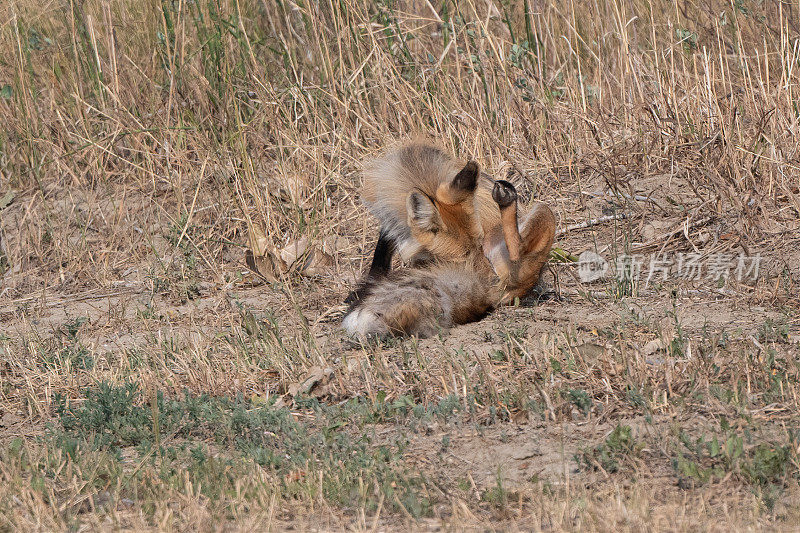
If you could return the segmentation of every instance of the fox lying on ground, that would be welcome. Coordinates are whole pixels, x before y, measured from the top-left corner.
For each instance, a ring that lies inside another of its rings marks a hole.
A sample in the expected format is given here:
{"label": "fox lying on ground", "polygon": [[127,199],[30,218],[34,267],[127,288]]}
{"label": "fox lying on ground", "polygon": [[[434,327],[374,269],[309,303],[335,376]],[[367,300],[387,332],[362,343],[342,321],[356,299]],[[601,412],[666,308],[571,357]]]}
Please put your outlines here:
{"label": "fox lying on ground", "polygon": [[[348,297],[351,306],[342,326],[354,336],[397,334],[429,336],[443,328],[478,320],[496,306],[523,296],[537,284],[554,239],[555,221],[552,211],[540,203],[518,224],[517,194],[512,184],[503,180],[494,181],[480,171],[476,162],[458,163],[439,148],[423,143],[411,143],[394,148],[365,167],[364,174],[363,200],[382,225],[370,269],[361,286]],[[391,273],[391,262],[396,249],[407,266]]]}

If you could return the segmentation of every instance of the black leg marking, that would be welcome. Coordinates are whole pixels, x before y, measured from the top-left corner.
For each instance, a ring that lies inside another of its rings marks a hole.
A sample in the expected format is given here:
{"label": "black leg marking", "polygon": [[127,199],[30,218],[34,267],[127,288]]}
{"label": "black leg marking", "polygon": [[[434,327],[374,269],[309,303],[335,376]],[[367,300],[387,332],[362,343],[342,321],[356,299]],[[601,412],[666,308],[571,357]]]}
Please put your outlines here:
{"label": "black leg marking", "polygon": [[395,251],[395,242],[389,238],[385,230],[381,229],[378,241],[376,245],[372,262],[367,277],[370,278],[376,278],[381,277],[390,271],[392,259]]}
{"label": "black leg marking", "polygon": [[345,298],[344,303],[350,305],[350,311],[365,297],[373,284],[372,281],[382,278],[390,271],[392,259],[395,251],[395,242],[389,238],[387,232],[382,228],[379,237],[374,253],[372,262],[369,270],[366,276],[350,294]]}

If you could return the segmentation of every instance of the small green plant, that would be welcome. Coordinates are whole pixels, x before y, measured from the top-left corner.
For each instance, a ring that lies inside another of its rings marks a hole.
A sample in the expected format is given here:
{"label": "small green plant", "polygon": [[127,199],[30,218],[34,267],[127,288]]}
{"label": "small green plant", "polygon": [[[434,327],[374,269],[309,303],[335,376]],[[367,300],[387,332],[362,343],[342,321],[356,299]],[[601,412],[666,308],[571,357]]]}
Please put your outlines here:
{"label": "small green plant", "polygon": [[746,482],[763,488],[772,485],[783,485],[788,478],[797,478],[800,473],[792,457],[792,444],[782,444],[774,442],[763,442],[751,447],[746,447],[744,437],[724,420],[721,423],[722,434],[709,437],[701,435],[693,439],[681,430],[679,440],[682,446],[677,455],[673,460],[673,466],[678,474],[680,486],[686,487],[713,482],[731,474],[736,476]]}
{"label": "small green plant", "polygon": [[489,358],[494,362],[504,362],[508,360],[507,351],[500,349],[494,349],[489,354]]}
{"label": "small green plant", "polygon": [[792,451],[789,445],[778,445],[770,443],[761,443],[747,451],[747,459],[742,466],[742,473],[748,482],[764,486],[769,484],[782,482],[794,469],[794,475],[797,475],[796,466],[792,461]]}
{"label": "small green plant", "polygon": [[508,504],[509,495],[508,490],[504,487],[502,475],[499,467],[495,477],[496,482],[495,485],[488,488],[481,493],[481,500],[490,504],[499,510],[504,511]]}
{"label": "small green plant", "polygon": [[675,31],[680,44],[682,44],[683,49],[686,54],[689,55],[698,49],[698,34],[684,28],[677,28]]}
{"label": "small green plant", "polygon": [[128,383],[123,386],[117,387],[103,381],[97,388],[86,389],[86,399],[78,406],[74,406],[58,393],[55,398],[55,409],[62,431],[56,433],[59,442],[73,458],[81,442],[92,450],[109,449],[116,452],[122,446],[133,446],[152,441],[152,435],[150,430],[151,424],[149,410],[139,405],[141,396],[136,383]]}
{"label": "small green plant", "polygon": [[511,47],[508,60],[514,66],[521,69],[526,68],[523,62],[525,57],[530,53],[530,46],[527,40],[520,43],[514,43]]}
{"label": "small green plant", "polygon": [[[636,296],[638,292],[642,270],[642,255],[630,254],[630,248],[633,241],[633,229],[629,221],[618,222],[615,218],[613,228],[613,243],[611,260],[613,261],[611,272],[608,280],[607,290],[612,297],[619,300],[629,296]],[[611,214],[615,215],[621,207],[615,204]],[[621,249],[616,243],[621,239]]]}
{"label": "small green plant", "polygon": [[789,324],[784,320],[774,320],[768,317],[760,327],[756,335],[759,342],[764,343],[774,342],[777,343],[784,343],[788,341],[790,331]]}
{"label": "small green plant", "polygon": [[626,392],[626,398],[629,405],[633,408],[637,410],[642,411],[646,413],[649,412],[648,404],[644,396],[640,390],[632,385],[628,385]]}
{"label": "small green plant", "polygon": [[86,317],[80,316],[72,320],[68,320],[63,324],[62,329],[65,333],[67,337],[70,341],[74,341],[77,339],[77,335],[82,326],[90,320]]}
{"label": "small green plant", "polygon": [[594,403],[588,393],[585,390],[569,389],[566,392],[568,400],[582,412],[584,416],[588,415],[592,410]]}
{"label": "small green plant", "polygon": [[[327,431],[312,431],[312,425],[298,423],[288,410],[275,408],[270,405],[255,405],[240,398],[183,395],[180,399],[167,399],[158,391],[147,403],[136,383],[114,385],[104,382],[83,392],[87,399],[75,405],[61,396],[56,397],[58,424],[49,428],[47,438],[74,461],[86,453],[106,453],[120,461],[122,449],[136,450],[143,462],[158,465],[160,478],[170,484],[183,484],[187,460],[190,478],[207,485],[207,496],[217,498],[234,489],[238,475],[248,464],[261,466],[282,480],[287,495],[304,492],[319,479],[323,480],[320,490],[329,501],[342,504],[365,499],[370,503],[378,494],[363,494],[359,488],[366,480],[374,484],[392,506],[401,505],[415,517],[428,513],[430,502],[419,489],[425,481],[402,468],[399,463],[406,444],[398,442],[373,446],[367,434],[351,435],[344,431],[336,409],[316,407],[320,425],[329,427]],[[210,456],[203,446],[188,449],[182,440],[211,439],[225,453],[221,456]],[[408,400],[402,400],[391,408],[403,411],[409,408]]]}
{"label": "small green plant", "polygon": [[63,369],[78,370],[91,370],[95,365],[95,360],[87,347],[82,344],[78,338],[78,334],[81,327],[89,321],[87,317],[78,317],[64,323],[53,338],[45,340],[37,339],[37,342],[30,344],[37,347],[37,355],[44,367],[53,370]]}
{"label": "small green plant", "polygon": [[688,342],[688,338],[684,332],[678,316],[677,303],[677,292],[673,290],[672,293],[672,309],[666,314],[672,318],[675,330],[674,337],[668,341],[667,347],[668,353],[672,358],[680,359],[687,356]]}
{"label": "small green plant", "polygon": [[631,427],[626,425],[617,425],[604,442],[590,449],[586,449],[575,455],[575,459],[579,466],[591,469],[596,469],[600,467],[605,471],[609,473],[617,472],[625,466],[632,466],[634,458],[638,456],[645,445],[636,440],[633,436]]}

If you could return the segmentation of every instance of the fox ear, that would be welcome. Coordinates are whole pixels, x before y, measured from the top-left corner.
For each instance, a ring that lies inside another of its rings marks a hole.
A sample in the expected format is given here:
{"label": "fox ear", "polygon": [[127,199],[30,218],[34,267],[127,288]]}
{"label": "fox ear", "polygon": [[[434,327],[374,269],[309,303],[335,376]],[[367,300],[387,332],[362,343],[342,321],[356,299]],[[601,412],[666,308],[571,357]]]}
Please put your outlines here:
{"label": "fox ear", "polygon": [[479,174],[479,168],[477,162],[473,161],[469,161],[461,171],[456,175],[451,183],[451,189],[469,193],[474,191],[476,187]]}
{"label": "fox ear", "polygon": [[408,222],[411,227],[426,231],[436,232],[441,226],[441,219],[438,210],[430,198],[418,191],[412,191],[407,198],[407,206]]}
{"label": "fox ear", "polygon": [[442,184],[438,187],[436,195],[438,200],[446,204],[453,205],[463,202],[472,195],[473,195],[477,186],[478,178],[480,173],[478,164],[474,161],[469,161],[456,175],[451,182]]}

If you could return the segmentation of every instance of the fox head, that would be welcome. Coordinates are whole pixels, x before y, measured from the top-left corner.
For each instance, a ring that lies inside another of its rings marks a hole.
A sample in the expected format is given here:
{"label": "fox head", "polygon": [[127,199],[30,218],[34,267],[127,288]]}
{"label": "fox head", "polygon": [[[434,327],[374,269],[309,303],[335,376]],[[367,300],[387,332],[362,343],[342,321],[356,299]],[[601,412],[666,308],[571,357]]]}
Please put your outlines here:
{"label": "fox head", "polygon": [[412,236],[431,256],[441,260],[455,260],[464,258],[480,249],[481,229],[475,213],[474,197],[479,175],[479,168],[476,162],[470,161],[456,175],[451,181],[439,185],[433,198],[417,189],[409,194],[406,202],[408,221]]}

